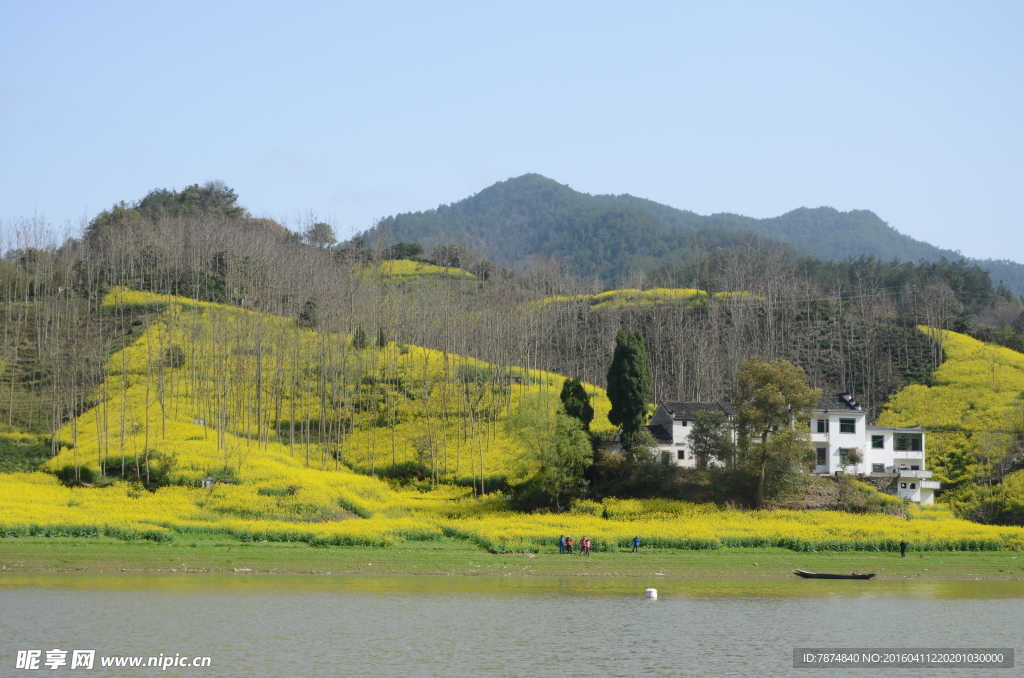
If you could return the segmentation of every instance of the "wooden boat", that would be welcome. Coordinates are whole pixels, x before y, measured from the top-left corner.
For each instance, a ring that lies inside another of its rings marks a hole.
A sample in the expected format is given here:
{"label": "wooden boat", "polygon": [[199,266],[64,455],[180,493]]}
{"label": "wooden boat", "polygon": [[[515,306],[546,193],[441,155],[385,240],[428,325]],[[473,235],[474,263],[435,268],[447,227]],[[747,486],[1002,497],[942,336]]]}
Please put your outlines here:
{"label": "wooden boat", "polygon": [[874,577],[875,573],[862,574],[858,573],[844,574],[814,573],[797,569],[794,573],[803,578],[830,579],[857,579],[866,580]]}

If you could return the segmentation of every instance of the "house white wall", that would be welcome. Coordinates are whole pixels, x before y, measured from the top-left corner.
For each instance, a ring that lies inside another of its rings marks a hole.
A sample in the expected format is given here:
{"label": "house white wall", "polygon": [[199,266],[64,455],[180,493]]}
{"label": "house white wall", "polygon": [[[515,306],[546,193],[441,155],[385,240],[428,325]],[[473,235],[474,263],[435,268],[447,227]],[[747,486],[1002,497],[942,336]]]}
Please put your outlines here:
{"label": "house white wall", "polygon": [[[871,468],[867,453],[865,449],[866,423],[866,412],[853,410],[846,412],[815,412],[810,419],[812,446],[815,452],[815,473],[829,474],[839,471],[861,472],[862,468]],[[859,465],[843,465],[844,451],[857,450],[865,460]],[[820,454],[823,449],[825,454]]]}
{"label": "house white wall", "polygon": [[[690,447],[689,437],[695,422],[691,419],[675,417],[663,404],[659,404],[649,423],[650,426],[660,426],[665,430],[671,432],[671,442],[663,442],[658,445],[659,450],[668,454],[671,461],[678,466],[686,468],[696,468],[697,461]],[[733,431],[733,437],[734,443],[736,438],[735,431]],[[714,464],[714,460],[709,460],[709,463]]]}
{"label": "house white wall", "polygon": [[910,474],[902,473],[896,478],[897,488],[897,496],[903,499],[924,504],[934,504],[934,490],[939,489],[940,483],[930,479],[931,471],[920,471],[928,477],[921,477],[912,472]]}
{"label": "house white wall", "polygon": [[[924,445],[925,431],[915,427],[898,429],[866,425],[865,413],[816,413],[811,421],[812,435],[812,446],[815,451],[815,473],[831,474],[838,471],[851,472],[865,475],[875,473],[890,473],[895,469],[921,471],[925,470],[924,455]],[[863,461],[855,465],[842,463],[844,451],[858,449]],[[845,433],[841,430],[842,420],[855,421],[855,433]],[[912,446],[920,449],[909,449],[912,445],[898,444],[898,437],[908,442],[920,441]],[[827,433],[819,432],[821,421],[826,421]]]}
{"label": "house white wall", "polygon": [[671,420],[671,424],[667,427],[672,433],[672,444],[668,450],[670,458],[677,466],[688,468],[696,468],[696,461],[689,444],[689,436],[694,422],[690,420],[676,420],[666,411],[662,412]]}
{"label": "house white wall", "polygon": [[[862,475],[893,476],[898,497],[927,505],[934,502],[934,491],[939,488],[939,483],[932,480],[932,472],[925,467],[925,431],[917,427],[899,428],[868,426],[865,413],[852,411],[842,412],[818,412],[811,418],[812,440],[815,456],[815,474],[830,474],[840,471]],[[843,451],[857,448],[864,460],[856,465],[842,463]],[[843,432],[842,420],[850,421],[855,420],[854,433]]]}
{"label": "house white wall", "polygon": [[[862,410],[847,395],[836,399],[823,399],[837,409],[821,409],[812,415],[810,421],[812,447],[815,457],[814,474],[852,473],[860,475],[890,476],[896,479],[898,497],[926,504],[934,501],[934,491],[940,487],[925,466],[925,431],[919,427],[893,428],[868,425],[866,412]],[[676,465],[686,468],[696,468],[696,462],[688,440],[694,421],[674,414],[660,402],[649,423],[671,433],[671,441],[663,440],[658,446]],[[850,450],[857,450],[863,460],[856,464],[842,463]]]}
{"label": "house white wall", "polygon": [[694,422],[691,420],[678,420],[674,422],[673,435],[674,441],[678,441],[675,456],[675,463],[681,467],[696,468],[697,461],[689,444],[689,435],[692,430]]}

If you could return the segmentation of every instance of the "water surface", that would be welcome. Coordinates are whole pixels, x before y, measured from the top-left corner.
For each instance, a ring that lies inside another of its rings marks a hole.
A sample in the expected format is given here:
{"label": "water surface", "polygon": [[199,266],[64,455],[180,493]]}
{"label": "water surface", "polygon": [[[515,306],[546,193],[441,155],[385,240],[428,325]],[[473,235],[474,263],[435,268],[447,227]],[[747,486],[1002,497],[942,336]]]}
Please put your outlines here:
{"label": "water surface", "polygon": [[[858,670],[794,669],[791,664],[793,647],[1013,647],[1021,642],[1024,613],[1024,582],[941,580],[830,581],[826,580],[490,577],[19,573],[0,576],[0,675],[11,675],[17,649],[96,649],[98,655],[209,655],[214,660],[210,668],[94,669],[85,676],[172,675],[281,677],[330,676],[637,676],[742,676],[847,675]],[[944,669],[941,676],[1015,675],[1020,669],[972,670]],[[921,670],[885,669],[884,676],[924,676]],[[645,600],[641,594],[648,585],[658,587],[659,600]],[[63,667],[46,675],[78,675]]]}

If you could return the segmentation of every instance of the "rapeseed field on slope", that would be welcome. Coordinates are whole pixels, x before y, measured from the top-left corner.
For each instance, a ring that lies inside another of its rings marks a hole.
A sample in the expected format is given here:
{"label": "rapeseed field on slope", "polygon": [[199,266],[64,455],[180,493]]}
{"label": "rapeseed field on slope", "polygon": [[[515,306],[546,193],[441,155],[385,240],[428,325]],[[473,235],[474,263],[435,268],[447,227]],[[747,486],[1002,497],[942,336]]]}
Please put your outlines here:
{"label": "rapeseed field on slope", "polygon": [[[685,303],[697,305],[706,303],[708,296],[707,291],[688,288],[656,288],[648,290],[628,289],[618,289],[590,295],[554,296],[543,299],[543,304],[571,302],[585,302],[594,310],[619,308],[644,307],[665,304]],[[714,294],[715,299],[723,300],[738,297],[751,297],[749,292],[719,292]]]}
{"label": "rapeseed field on slope", "polygon": [[[63,454],[58,463],[84,464],[94,473],[104,473],[109,460],[142,455],[158,441],[182,439],[166,432],[168,426],[202,423],[202,434],[213,439],[226,460],[234,455],[223,436],[234,433],[261,450],[274,442],[287,446],[288,455],[301,457],[306,465],[323,469],[345,466],[372,473],[403,464],[417,464],[439,480],[460,481],[505,479],[513,485],[531,476],[536,470],[501,424],[522,397],[537,394],[556,400],[564,377],[547,372],[497,367],[474,359],[415,346],[392,343],[355,348],[351,336],[322,334],[300,328],[288,319],[224,306],[119,289],[105,303],[167,307],[135,343],[112,357],[107,364],[108,378],[94,398],[99,404],[60,431],[61,439],[79,453],[74,460]],[[606,417],[611,405],[601,388],[589,387],[595,412],[594,432],[615,433]]]}
{"label": "rapeseed field on slope", "polygon": [[[979,465],[998,456],[1012,441],[1013,433],[1024,427],[1024,354],[1007,348],[984,343],[966,335],[943,330],[942,337],[946,359],[934,374],[932,386],[912,385],[903,389],[888,402],[878,420],[879,425],[892,426],[923,425],[928,431],[926,446],[927,466],[935,472],[935,477],[947,486],[972,480]],[[936,332],[923,327],[922,331]]]}
{"label": "rapeseed field on slope", "polygon": [[444,267],[424,262],[402,259],[384,261],[380,263],[379,268],[381,275],[402,279],[447,276],[456,278],[460,277],[475,278],[474,274],[461,268],[449,267]]}
{"label": "rapeseed field on slope", "polygon": [[[65,487],[54,476],[42,473],[0,475],[0,536],[111,536],[129,539],[173,540],[175,534],[196,532],[227,533],[248,541],[300,541],[318,545],[359,545],[384,546],[405,540],[430,540],[442,537],[440,528],[393,503],[368,519],[342,519],[340,507],[354,502],[363,508],[372,503],[348,483],[350,474],[315,472],[324,478],[304,477],[301,472],[290,475],[279,474],[268,481],[200,488],[189,486],[170,486],[151,492],[136,484],[118,482],[105,488]],[[395,501],[396,497],[382,482],[366,477],[376,493]],[[276,494],[275,481],[307,482]]]}
{"label": "rapeseed field on slope", "polygon": [[[136,343],[110,357],[105,381],[93,396],[94,406],[57,433],[62,449],[44,468],[69,479],[160,478],[163,486],[151,492],[141,483],[119,480],[105,487],[65,486],[49,473],[0,474],[0,535],[98,535],[165,540],[189,531],[227,533],[248,540],[302,541],[318,545],[381,545],[449,536],[471,540],[494,552],[532,551],[553,545],[560,534],[591,537],[599,549],[617,549],[639,536],[647,546],[686,549],[711,549],[732,546],[781,546],[805,550],[891,550],[904,538],[916,549],[981,550],[1024,547],[1024,529],[983,526],[957,519],[943,510],[913,510],[910,518],[819,512],[746,512],[666,500],[614,500],[579,502],[572,513],[526,515],[509,511],[507,498],[494,493],[477,498],[476,477],[502,473],[511,478],[529,476],[530,464],[498,423],[523,395],[558,391],[560,377],[543,373],[499,369],[478,361],[398,344],[355,350],[350,337],[300,330],[290,320],[222,306],[121,290],[106,303],[147,305],[164,310]],[[439,484],[430,492],[396,489],[377,478],[354,472],[346,465],[383,468],[393,459],[432,465],[438,480],[469,478],[474,487]],[[598,422],[606,420],[607,400],[597,391]],[[210,476],[229,481],[202,487]]]}
{"label": "rapeseed field on slope", "polygon": [[[429,469],[434,479],[485,482],[497,477],[526,479],[536,470],[499,422],[522,396],[540,393],[556,399],[561,377],[537,371],[499,369],[479,361],[412,346],[392,344],[354,348],[351,336],[316,334],[282,318],[224,306],[119,289],[103,302],[110,308],[145,307],[163,310],[136,342],[112,356],[106,366],[107,377],[92,399],[96,404],[56,433],[62,451],[44,466],[47,471],[82,481],[115,477],[167,484],[152,494],[124,481],[105,488],[64,487],[45,474],[3,476],[0,523],[5,534],[83,532],[160,537],[171,531],[224,531],[248,538],[297,539],[330,543],[388,543],[400,538],[438,538],[440,527],[412,514],[406,502],[382,481],[351,471],[349,465],[369,471],[411,461]],[[595,389],[594,407],[604,422],[609,405],[603,394]],[[231,481],[201,489],[204,479],[215,476]],[[345,520],[351,514],[364,520]]]}

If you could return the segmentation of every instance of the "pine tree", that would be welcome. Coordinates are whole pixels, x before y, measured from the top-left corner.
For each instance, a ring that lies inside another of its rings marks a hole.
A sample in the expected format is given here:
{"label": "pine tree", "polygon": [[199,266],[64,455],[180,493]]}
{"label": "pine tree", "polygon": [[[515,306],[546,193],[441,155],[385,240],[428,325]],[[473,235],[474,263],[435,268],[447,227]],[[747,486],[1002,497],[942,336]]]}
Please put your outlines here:
{"label": "pine tree", "polygon": [[611,409],[608,416],[610,423],[621,426],[622,432],[621,439],[624,446],[629,447],[634,434],[645,425],[648,404],[652,398],[652,373],[650,363],[641,333],[636,331],[630,333],[620,330],[617,335],[613,358],[607,374],[607,393],[611,403]]}

